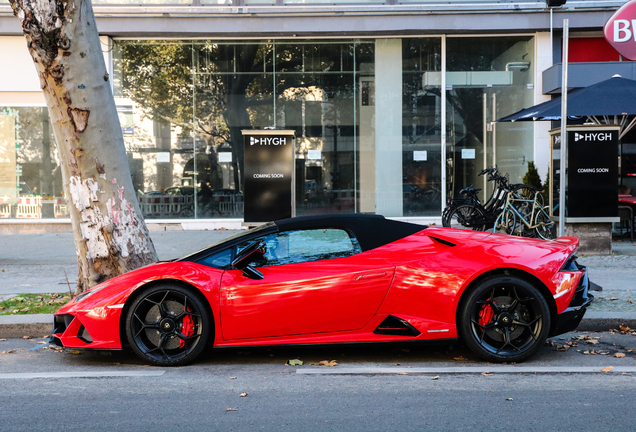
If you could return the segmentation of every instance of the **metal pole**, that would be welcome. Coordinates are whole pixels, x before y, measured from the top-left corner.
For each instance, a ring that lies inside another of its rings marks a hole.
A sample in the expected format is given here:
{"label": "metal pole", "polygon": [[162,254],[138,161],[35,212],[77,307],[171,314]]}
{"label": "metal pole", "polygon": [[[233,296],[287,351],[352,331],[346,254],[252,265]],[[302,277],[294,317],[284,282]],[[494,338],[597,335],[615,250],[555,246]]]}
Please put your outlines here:
{"label": "metal pole", "polygon": [[566,215],[565,209],[566,182],[567,142],[567,99],[568,77],[568,52],[569,30],[569,20],[564,18],[563,23],[562,71],[561,100],[561,126],[560,137],[561,141],[560,150],[560,175],[559,198],[559,237],[565,236],[565,219]]}
{"label": "metal pole", "polygon": [[440,188],[441,192],[441,207],[440,211],[442,212],[446,205],[447,195],[447,175],[446,171],[447,167],[446,156],[447,158],[446,149],[446,130],[447,125],[446,106],[447,101],[446,88],[446,36],[442,34],[441,43],[441,63],[440,67],[441,71],[441,87],[440,92],[441,114],[440,118],[441,126],[441,180]]}
{"label": "metal pole", "polygon": [[[487,93],[484,92],[483,95],[482,107],[483,119],[482,118],[483,124],[483,169],[487,169]],[[483,175],[483,198],[485,202],[487,196],[487,175]]]}
{"label": "metal pole", "polygon": [[497,167],[496,150],[496,127],[497,125],[496,121],[497,117],[496,112],[496,93],[492,93],[492,120],[493,118],[492,125],[492,136],[493,158],[492,167]]}

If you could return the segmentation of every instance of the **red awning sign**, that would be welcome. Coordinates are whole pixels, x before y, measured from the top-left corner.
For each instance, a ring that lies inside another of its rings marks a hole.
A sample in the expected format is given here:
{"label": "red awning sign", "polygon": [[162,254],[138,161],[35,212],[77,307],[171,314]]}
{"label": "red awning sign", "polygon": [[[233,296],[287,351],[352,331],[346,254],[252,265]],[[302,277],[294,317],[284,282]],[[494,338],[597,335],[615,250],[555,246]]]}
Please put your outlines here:
{"label": "red awning sign", "polygon": [[604,27],[604,34],[605,38],[616,51],[624,57],[630,60],[636,60],[636,0],[632,0],[624,4],[607,22]]}

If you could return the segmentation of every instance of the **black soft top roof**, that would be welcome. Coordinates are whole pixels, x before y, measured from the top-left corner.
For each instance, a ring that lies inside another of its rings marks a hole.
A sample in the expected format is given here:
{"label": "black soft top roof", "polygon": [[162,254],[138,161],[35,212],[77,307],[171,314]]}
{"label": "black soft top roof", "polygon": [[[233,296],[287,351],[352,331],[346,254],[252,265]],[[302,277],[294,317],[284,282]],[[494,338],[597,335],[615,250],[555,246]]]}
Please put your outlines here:
{"label": "black soft top roof", "polygon": [[385,245],[421,231],[427,228],[426,226],[386,219],[381,215],[353,214],[328,214],[326,215],[316,215],[299,217],[280,220],[274,222],[279,231],[286,231],[303,229],[330,228],[342,228],[351,231],[357,239],[362,250],[367,251]]}

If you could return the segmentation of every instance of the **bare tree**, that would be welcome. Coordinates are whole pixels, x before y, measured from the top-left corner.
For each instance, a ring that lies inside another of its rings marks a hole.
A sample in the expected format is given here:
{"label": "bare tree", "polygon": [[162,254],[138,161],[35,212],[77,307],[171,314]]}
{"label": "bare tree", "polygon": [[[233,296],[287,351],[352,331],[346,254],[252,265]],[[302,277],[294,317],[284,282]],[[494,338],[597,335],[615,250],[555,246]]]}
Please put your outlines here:
{"label": "bare tree", "polygon": [[66,199],[69,205],[79,268],[77,291],[80,292],[110,278],[157,260],[156,253],[140,211],[132,183],[122,134],[103,56],[90,0],[10,0],[14,13],[20,21],[37,71],[48,108],[57,143]]}

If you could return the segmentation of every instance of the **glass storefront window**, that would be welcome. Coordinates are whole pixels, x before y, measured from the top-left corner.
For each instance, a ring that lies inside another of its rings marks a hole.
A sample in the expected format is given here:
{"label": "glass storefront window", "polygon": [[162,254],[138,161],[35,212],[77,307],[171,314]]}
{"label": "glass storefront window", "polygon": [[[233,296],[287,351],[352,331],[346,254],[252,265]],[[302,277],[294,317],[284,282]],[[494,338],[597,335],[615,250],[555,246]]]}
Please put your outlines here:
{"label": "glass storefront window", "polygon": [[47,109],[43,107],[0,107],[0,218],[34,219],[49,218],[68,218],[68,210],[63,195],[63,186],[55,142]]}
{"label": "glass storefront window", "polygon": [[510,183],[520,183],[527,170],[527,163],[533,160],[533,125],[529,122],[507,123],[492,123],[497,119],[533,104],[534,89],[533,84],[534,38],[527,36],[503,37],[447,37],[447,69],[446,74],[447,108],[447,149],[446,153],[447,185],[447,197],[458,198],[461,189],[471,185],[482,189],[481,198],[492,191],[492,183],[487,183],[484,176],[478,176],[482,169],[496,165],[500,173],[509,175]]}
{"label": "glass storefront window", "polygon": [[418,216],[439,215],[441,210],[441,136],[442,127],[440,115],[441,99],[440,73],[441,69],[441,38],[413,38],[402,40],[403,117],[402,123],[403,135],[402,151],[403,155],[403,208],[404,216]]}
{"label": "glass storefront window", "polygon": [[[346,41],[287,41],[231,42],[201,41],[119,41],[115,49],[115,92],[135,186],[138,192],[144,215],[150,218],[209,217],[242,217],[243,130],[271,127],[296,130],[296,178],[297,214],[324,212],[358,212],[358,168],[359,104],[373,96],[361,78],[363,68],[367,77],[373,76],[373,42]],[[366,88],[365,99],[360,97],[362,87]]]}

